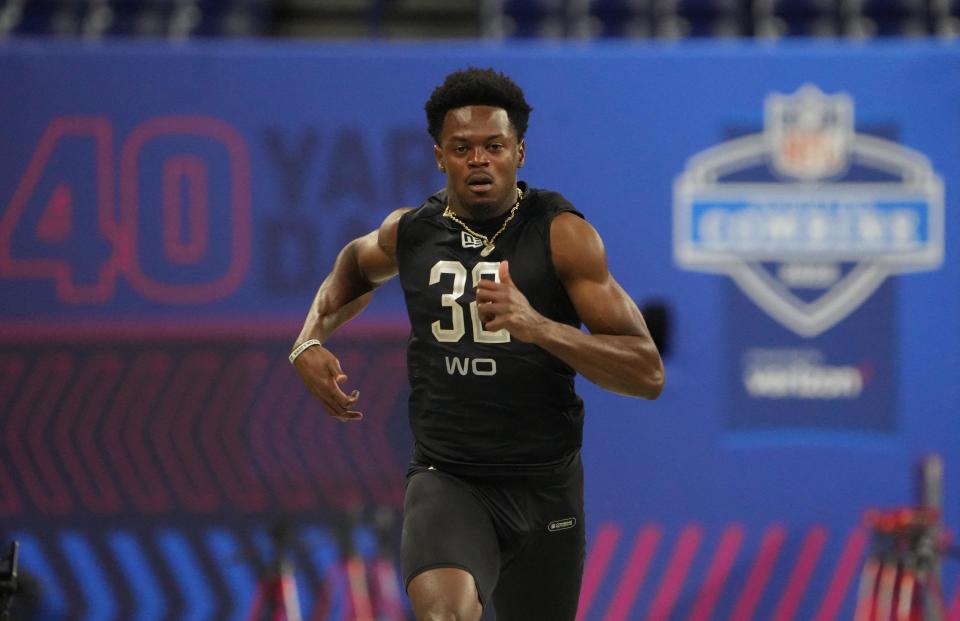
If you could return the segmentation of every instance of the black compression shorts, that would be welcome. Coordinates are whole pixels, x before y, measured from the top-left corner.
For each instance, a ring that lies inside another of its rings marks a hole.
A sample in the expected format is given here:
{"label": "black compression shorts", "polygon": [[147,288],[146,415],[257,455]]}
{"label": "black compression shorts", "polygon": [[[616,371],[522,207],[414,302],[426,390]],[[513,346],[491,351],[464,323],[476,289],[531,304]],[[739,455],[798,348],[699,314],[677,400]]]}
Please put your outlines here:
{"label": "black compression shorts", "polygon": [[571,621],[575,618],[585,555],[582,465],[578,457],[561,476],[501,479],[495,482],[454,476],[423,465],[413,465],[408,476],[402,537],[402,568],[405,585],[422,572],[439,567],[463,568],[473,576],[482,605],[492,601],[498,621]]}

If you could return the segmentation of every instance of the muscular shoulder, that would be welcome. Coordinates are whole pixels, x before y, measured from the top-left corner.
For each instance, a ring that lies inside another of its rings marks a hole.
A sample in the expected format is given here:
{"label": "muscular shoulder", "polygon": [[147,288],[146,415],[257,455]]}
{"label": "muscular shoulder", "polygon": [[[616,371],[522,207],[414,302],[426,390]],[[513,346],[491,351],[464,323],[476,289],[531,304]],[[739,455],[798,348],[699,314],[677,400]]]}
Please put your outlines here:
{"label": "muscular shoulder", "polygon": [[570,279],[587,278],[594,280],[602,277],[607,272],[605,251],[602,239],[593,226],[576,213],[570,212],[556,214],[551,223],[550,234],[551,256],[558,275],[562,281],[566,282]]}
{"label": "muscular shoulder", "polygon": [[405,207],[394,210],[386,217],[380,226],[377,232],[377,245],[386,255],[392,258],[396,257],[398,233],[402,216],[414,210],[409,207]]}

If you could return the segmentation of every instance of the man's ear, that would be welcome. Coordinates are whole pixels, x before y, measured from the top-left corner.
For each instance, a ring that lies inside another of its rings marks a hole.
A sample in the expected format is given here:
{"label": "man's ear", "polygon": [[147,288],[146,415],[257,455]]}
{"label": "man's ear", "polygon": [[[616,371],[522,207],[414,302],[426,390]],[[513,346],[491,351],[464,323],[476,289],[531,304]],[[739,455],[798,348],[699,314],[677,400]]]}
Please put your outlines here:
{"label": "man's ear", "polygon": [[517,167],[519,168],[523,167],[525,159],[525,140],[520,140],[518,144],[518,160]]}
{"label": "man's ear", "polygon": [[443,155],[442,151],[439,146],[435,144],[434,147],[434,154],[438,167],[441,172],[446,172],[444,163],[443,162]]}

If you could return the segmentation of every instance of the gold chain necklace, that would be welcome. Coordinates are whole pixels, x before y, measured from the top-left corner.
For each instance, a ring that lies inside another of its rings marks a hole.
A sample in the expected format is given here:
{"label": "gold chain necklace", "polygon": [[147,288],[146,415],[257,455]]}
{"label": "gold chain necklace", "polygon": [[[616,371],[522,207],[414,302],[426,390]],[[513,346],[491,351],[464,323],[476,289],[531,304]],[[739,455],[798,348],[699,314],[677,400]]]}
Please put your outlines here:
{"label": "gold chain necklace", "polygon": [[483,242],[484,246],[480,253],[482,257],[488,256],[495,248],[495,241],[505,230],[510,222],[514,217],[523,197],[523,192],[518,186],[517,191],[517,199],[508,216],[499,229],[491,237],[476,232],[473,230],[456,215],[450,207],[448,202],[442,215],[452,220],[461,226],[465,231]]}

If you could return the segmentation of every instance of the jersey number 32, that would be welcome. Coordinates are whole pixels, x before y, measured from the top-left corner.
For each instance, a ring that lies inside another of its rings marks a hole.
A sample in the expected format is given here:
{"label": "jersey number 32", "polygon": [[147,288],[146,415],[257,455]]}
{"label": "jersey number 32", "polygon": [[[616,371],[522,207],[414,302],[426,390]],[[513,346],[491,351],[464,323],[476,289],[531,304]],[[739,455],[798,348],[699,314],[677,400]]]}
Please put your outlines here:
{"label": "jersey number 32", "polygon": [[[452,292],[441,294],[441,305],[450,309],[452,328],[443,328],[440,321],[434,321],[431,326],[434,335],[438,341],[447,343],[459,341],[465,334],[465,324],[463,306],[458,300],[464,294],[468,275],[466,267],[458,261],[443,260],[436,263],[431,270],[429,284],[432,286],[438,284],[445,273],[453,276]],[[480,343],[502,343],[511,341],[508,330],[488,331],[484,329],[480,320],[476,301],[470,301],[469,306],[474,341]],[[472,270],[472,286],[476,287],[483,276],[492,276],[494,281],[499,282],[499,262],[478,262]]]}

